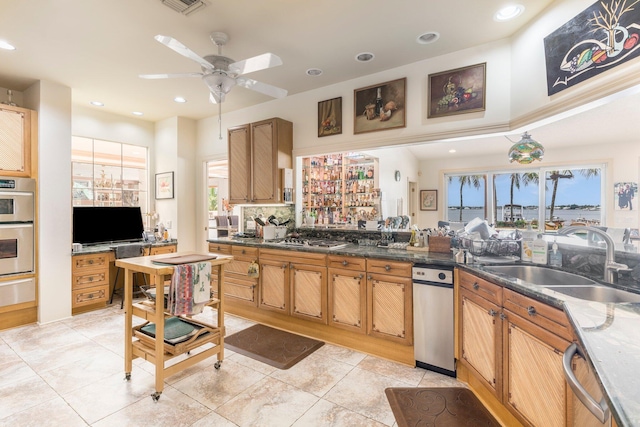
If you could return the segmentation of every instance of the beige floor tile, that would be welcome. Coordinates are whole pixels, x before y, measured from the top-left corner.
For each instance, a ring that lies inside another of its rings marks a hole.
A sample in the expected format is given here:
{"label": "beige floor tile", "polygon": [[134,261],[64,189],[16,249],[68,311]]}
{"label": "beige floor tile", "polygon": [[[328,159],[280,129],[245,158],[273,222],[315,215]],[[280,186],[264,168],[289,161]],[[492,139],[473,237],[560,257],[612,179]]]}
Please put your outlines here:
{"label": "beige floor tile", "polygon": [[357,351],[351,350],[347,348],[326,343],[313,354],[321,355],[325,357],[331,358],[339,361],[345,363],[355,366],[359,364],[366,356],[366,354]]}
{"label": "beige floor tile", "polygon": [[6,383],[0,383],[0,424],[5,418],[58,397],[55,391],[43,380],[39,376],[34,376],[23,380]]}
{"label": "beige floor tile", "polygon": [[90,424],[121,410],[141,399],[151,399],[151,394],[155,392],[155,384],[154,377],[141,369],[134,367],[130,381],[124,380],[124,373],[117,373],[63,395],[64,400],[81,416]]}
{"label": "beige floor tile", "polygon": [[318,401],[317,397],[273,378],[267,377],[215,410],[216,412],[240,426],[261,426],[265,427],[276,426],[290,426]]}
{"label": "beige floor tile", "polygon": [[376,373],[356,367],[348,374],[329,391],[324,397],[328,401],[340,405],[369,418],[390,426],[395,420],[384,391],[388,387],[407,387],[412,385],[399,380],[375,374]]}
{"label": "beige floor tile", "polygon": [[139,427],[187,427],[209,414],[211,410],[179,391],[169,386],[165,388],[158,401],[154,402],[151,397],[141,399],[121,410],[93,424],[94,427],[134,426]]}
{"label": "beige floor tile", "polygon": [[231,360],[241,365],[245,366],[261,373],[265,375],[269,375],[278,369],[265,363],[251,358],[238,353],[236,353],[230,350],[225,350],[225,354],[229,354],[226,358],[226,360]]}
{"label": "beige floor tile", "polygon": [[218,371],[212,366],[173,384],[172,386],[211,409],[217,408],[260,381],[264,378],[263,374],[236,363],[231,360],[226,360]]}
{"label": "beige floor tile", "polygon": [[320,397],[324,396],[335,384],[347,375],[354,367],[351,365],[318,355],[314,352],[287,370],[276,370],[271,373],[270,376],[279,380]]}
{"label": "beige floor tile", "polygon": [[68,393],[79,388],[84,384],[91,384],[102,380],[110,376],[117,374],[123,375],[124,365],[122,358],[105,349],[99,353],[97,352],[89,357],[74,361],[68,364],[60,366],[55,369],[48,370],[40,373],[40,375],[57,393],[62,394]]}
{"label": "beige floor tile", "polygon": [[210,414],[202,418],[190,426],[192,427],[237,427],[237,424],[233,423],[215,412],[211,412]]}
{"label": "beige floor tile", "polygon": [[83,419],[60,397],[56,397],[50,400],[42,402],[30,408],[6,418],[0,419],[0,426],[15,427],[29,427],[42,426],[53,427],[57,426],[64,427],[79,427],[87,425]]}
{"label": "beige floor tile", "polygon": [[5,363],[0,363],[0,384],[8,384],[19,381],[27,379],[31,377],[37,376],[36,372],[27,364],[20,359],[16,360],[9,361]]}
{"label": "beige floor tile", "polygon": [[417,386],[422,379],[426,371],[421,368],[412,367],[403,365],[383,359],[372,356],[368,356],[357,365],[357,367],[370,371],[380,375],[400,380],[412,386]]}
{"label": "beige floor tile", "polygon": [[335,427],[383,427],[386,425],[323,399],[320,399],[317,403],[293,424],[292,427],[307,427],[312,426]]}

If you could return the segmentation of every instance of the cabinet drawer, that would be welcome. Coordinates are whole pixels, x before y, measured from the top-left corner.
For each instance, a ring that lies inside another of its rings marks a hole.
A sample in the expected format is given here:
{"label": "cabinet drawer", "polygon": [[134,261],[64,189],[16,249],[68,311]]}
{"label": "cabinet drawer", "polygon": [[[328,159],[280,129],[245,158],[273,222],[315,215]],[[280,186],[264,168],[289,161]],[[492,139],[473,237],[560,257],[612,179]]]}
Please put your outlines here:
{"label": "cabinet drawer", "polygon": [[99,253],[101,254],[83,255],[73,256],[73,273],[76,274],[81,273],[88,270],[95,270],[101,268],[108,268],[109,262],[109,254],[105,253]]}
{"label": "cabinet drawer", "polygon": [[328,267],[333,268],[337,268],[350,270],[363,271],[363,273],[366,269],[366,262],[365,258],[333,255],[328,255]]}
{"label": "cabinet drawer", "polygon": [[77,307],[87,305],[103,302],[106,302],[108,298],[108,285],[103,286],[99,286],[78,290],[73,290],[72,294],[73,308]]}
{"label": "cabinet drawer", "polygon": [[504,289],[504,308],[537,325],[569,341],[573,339],[572,329],[564,312],[561,310],[541,302],[508,289]]}
{"label": "cabinet drawer", "polygon": [[231,246],[231,254],[235,257],[243,257],[252,258],[257,260],[258,254],[258,248],[253,247],[239,246]]}
{"label": "cabinet drawer", "polygon": [[465,271],[458,270],[457,278],[458,277],[460,286],[466,289],[472,293],[493,302],[499,306],[502,306],[503,296],[503,290],[502,286],[494,284],[490,282],[475,276]]}
{"label": "cabinet drawer", "polygon": [[412,264],[410,263],[379,259],[377,260],[368,259],[366,263],[367,265],[367,272],[372,273],[377,273],[398,276],[407,277],[411,277]]}
{"label": "cabinet drawer", "polygon": [[281,262],[294,262],[298,264],[314,265],[319,266],[326,266],[327,262],[327,255],[318,253],[308,252],[300,252],[293,250],[260,249],[259,254],[260,260],[269,260]]}
{"label": "cabinet drawer", "polygon": [[108,270],[103,269],[101,270],[92,272],[81,275],[73,275],[72,284],[72,290],[80,289],[102,285],[108,285]]}
{"label": "cabinet drawer", "polygon": [[176,253],[177,249],[176,245],[166,245],[168,246],[151,247],[150,250],[150,255],[154,255],[172,253]]}
{"label": "cabinet drawer", "polygon": [[218,253],[230,255],[231,253],[231,245],[225,244],[213,243],[209,243],[209,252],[216,253]]}
{"label": "cabinet drawer", "polygon": [[[245,303],[253,306],[257,306],[257,282],[249,280],[235,279],[237,278],[226,276],[224,286],[223,284],[224,295],[227,301],[231,301]],[[217,286],[212,289],[212,295],[217,298]]]}

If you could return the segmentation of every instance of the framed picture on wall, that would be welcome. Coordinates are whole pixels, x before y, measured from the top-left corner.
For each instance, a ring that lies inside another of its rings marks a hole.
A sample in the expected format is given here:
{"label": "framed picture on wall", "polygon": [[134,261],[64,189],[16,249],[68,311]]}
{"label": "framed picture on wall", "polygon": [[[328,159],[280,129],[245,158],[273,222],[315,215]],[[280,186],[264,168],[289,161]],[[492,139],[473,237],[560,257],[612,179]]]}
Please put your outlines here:
{"label": "framed picture on wall", "polygon": [[342,97],[340,97],[318,102],[318,137],[321,137],[340,134],[342,133]]}
{"label": "framed picture on wall", "polygon": [[420,210],[425,211],[437,211],[437,190],[420,190]]}
{"label": "framed picture on wall", "polygon": [[155,197],[157,200],[162,199],[174,199],[174,172],[166,172],[164,173],[159,173],[155,175]]}
{"label": "framed picture on wall", "polygon": [[485,111],[486,62],[474,65],[428,75],[429,90],[428,95],[428,118],[433,118],[465,113]]}
{"label": "framed picture on wall", "polygon": [[382,83],[354,90],[354,134],[364,133],[403,127],[407,126],[405,117],[406,105],[405,99],[406,95],[406,78],[396,80]]}

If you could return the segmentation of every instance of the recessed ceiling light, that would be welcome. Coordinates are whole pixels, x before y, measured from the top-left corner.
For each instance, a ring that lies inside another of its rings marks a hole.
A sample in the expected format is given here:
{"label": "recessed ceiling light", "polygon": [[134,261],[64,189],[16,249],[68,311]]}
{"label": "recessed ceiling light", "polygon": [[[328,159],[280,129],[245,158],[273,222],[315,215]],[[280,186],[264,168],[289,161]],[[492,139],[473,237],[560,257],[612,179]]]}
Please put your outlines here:
{"label": "recessed ceiling light", "polygon": [[456,153],[456,150],[455,149],[451,149],[450,148],[449,153]]}
{"label": "recessed ceiling light", "polygon": [[174,100],[175,102],[180,103],[185,103],[187,102],[185,98],[181,97],[175,97]]}
{"label": "recessed ceiling light", "polygon": [[370,52],[363,52],[356,55],[355,58],[358,62],[368,62],[372,61],[375,57],[376,56],[372,53]]}
{"label": "recessed ceiling light", "polygon": [[16,48],[12,45],[6,41],[2,40],[0,40],[0,49],[11,50],[16,50]]}
{"label": "recessed ceiling light", "polygon": [[432,31],[421,34],[417,37],[416,41],[420,44],[429,44],[434,42],[438,40],[440,36],[440,34],[436,32]]}
{"label": "recessed ceiling light", "polygon": [[101,107],[105,105],[102,102],[98,101],[91,101],[90,104],[95,106],[99,106]]}
{"label": "recessed ceiling light", "polygon": [[143,114],[143,113],[138,111],[134,111],[133,113],[132,111],[132,114],[138,116],[142,116]]}
{"label": "recessed ceiling light", "polygon": [[316,68],[311,68],[306,70],[306,74],[310,76],[318,76],[322,74],[324,72],[320,69]]}
{"label": "recessed ceiling light", "polygon": [[501,9],[493,16],[496,21],[506,21],[514,18],[520,15],[524,11],[525,7],[519,4],[510,5],[505,7]]}

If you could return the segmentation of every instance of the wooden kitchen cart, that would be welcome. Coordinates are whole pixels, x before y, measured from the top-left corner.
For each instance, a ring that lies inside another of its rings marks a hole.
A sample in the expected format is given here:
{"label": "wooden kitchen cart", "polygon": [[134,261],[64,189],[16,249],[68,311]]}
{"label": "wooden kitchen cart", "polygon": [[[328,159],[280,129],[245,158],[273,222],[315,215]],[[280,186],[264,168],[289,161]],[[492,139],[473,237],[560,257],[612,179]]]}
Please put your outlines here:
{"label": "wooden kitchen cart", "polygon": [[[183,252],[116,260],[116,265],[125,270],[125,290],[124,294],[125,324],[125,376],[128,381],[131,375],[133,358],[141,357],[155,365],[155,392],[151,395],[156,402],[163,391],[165,378],[194,365],[209,357],[217,355],[216,369],[218,369],[224,357],[224,315],[223,304],[224,266],[234,258],[229,255]],[[208,260],[212,266],[212,275],[218,276],[213,278],[212,285],[217,293],[218,298],[212,298],[208,305],[217,309],[217,325],[213,326],[185,316],[185,320],[202,328],[199,332],[188,340],[177,344],[168,344],[164,339],[164,320],[171,315],[165,311],[164,297],[157,297],[154,302],[146,301],[132,303],[133,274],[138,272],[149,274],[151,288],[164,289],[165,277],[173,275],[174,265],[156,264],[152,261],[159,261],[165,258],[171,258],[182,255],[216,255],[215,259]],[[133,315],[155,324],[155,339],[140,332],[140,326],[133,328]],[[190,357],[165,367],[167,361],[186,352]],[[206,344],[213,344],[213,346],[191,356],[190,351]]]}

